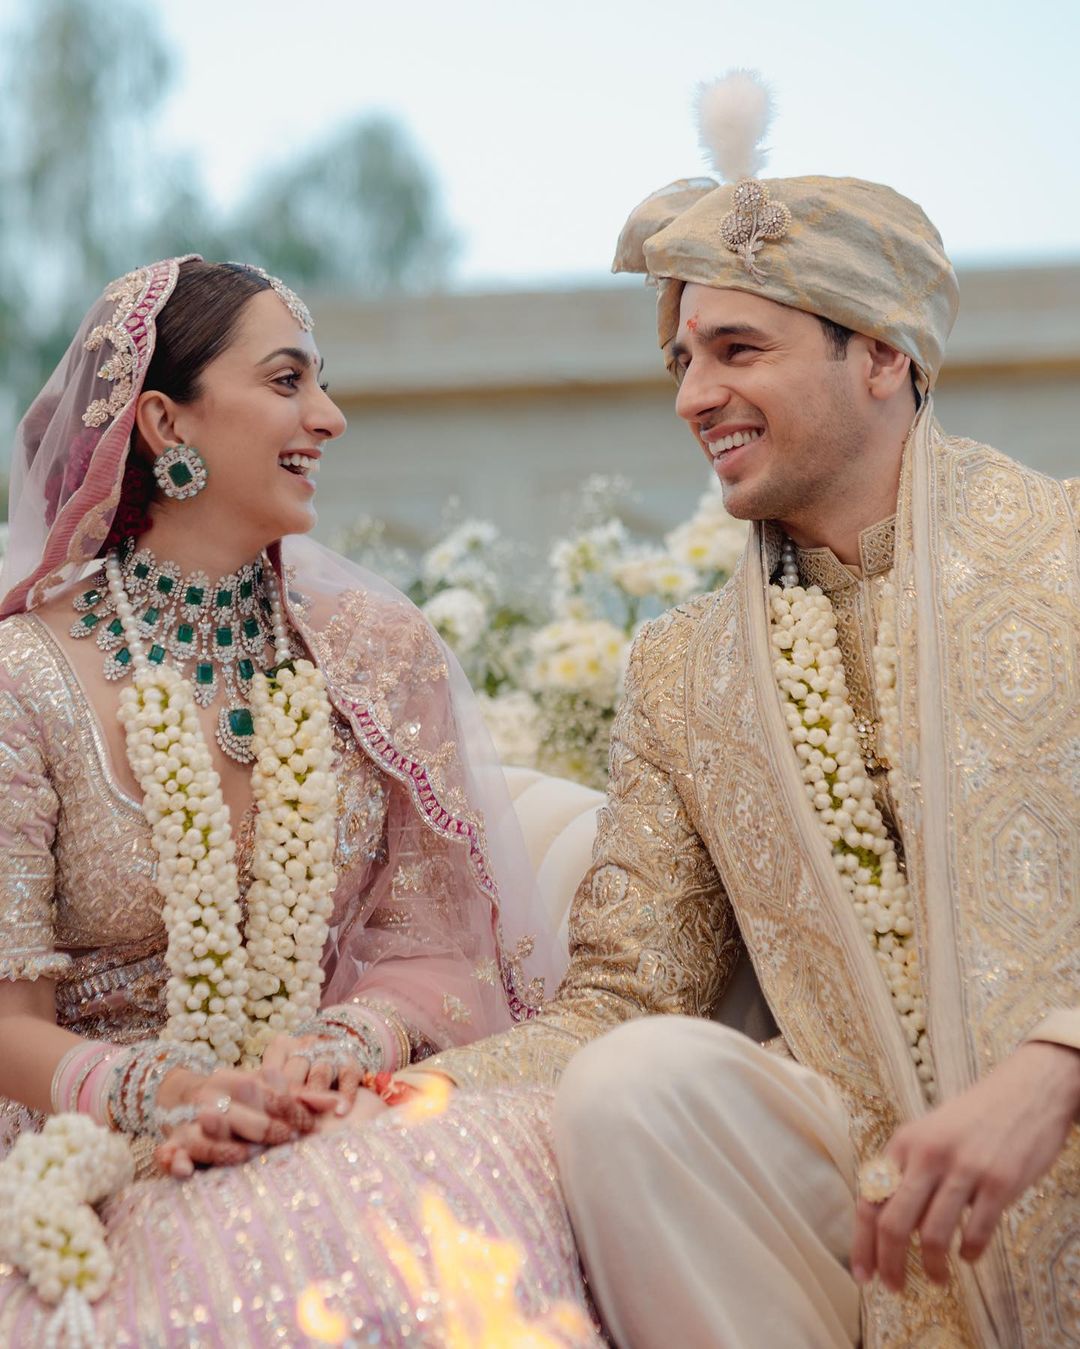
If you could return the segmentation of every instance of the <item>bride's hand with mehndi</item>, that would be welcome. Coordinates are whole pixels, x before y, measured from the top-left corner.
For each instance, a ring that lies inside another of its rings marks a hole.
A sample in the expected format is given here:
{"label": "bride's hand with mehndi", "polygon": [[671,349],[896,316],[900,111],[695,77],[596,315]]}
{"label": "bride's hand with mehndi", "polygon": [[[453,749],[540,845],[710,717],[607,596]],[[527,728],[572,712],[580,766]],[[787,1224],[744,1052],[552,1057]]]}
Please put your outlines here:
{"label": "bride's hand with mehndi", "polygon": [[340,1114],[345,1115],[355,1102],[361,1086],[364,1070],[339,1039],[312,1034],[299,1036],[278,1035],[268,1045],[262,1057],[262,1072],[281,1075],[288,1089],[295,1091],[301,1088],[321,1093],[336,1092],[340,1098]]}
{"label": "bride's hand with mehndi", "polygon": [[158,1099],[166,1137],[156,1150],[155,1157],[159,1170],[179,1178],[190,1176],[196,1166],[233,1165],[247,1161],[257,1147],[277,1146],[314,1131],[317,1115],[335,1107],[329,1092],[302,1100],[289,1090],[280,1074],[238,1069],[220,1069],[208,1076],[176,1068],[163,1079]]}

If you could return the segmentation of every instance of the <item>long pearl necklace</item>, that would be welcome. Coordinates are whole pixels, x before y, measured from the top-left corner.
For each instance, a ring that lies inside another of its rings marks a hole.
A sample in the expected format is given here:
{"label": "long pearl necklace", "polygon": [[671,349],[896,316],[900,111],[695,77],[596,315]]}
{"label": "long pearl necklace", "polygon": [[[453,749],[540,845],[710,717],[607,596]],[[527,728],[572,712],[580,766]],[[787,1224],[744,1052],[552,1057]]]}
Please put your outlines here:
{"label": "long pearl necklace", "polygon": [[[915,942],[914,909],[903,869],[866,772],[865,752],[849,698],[831,601],[817,586],[801,586],[795,544],[786,537],[781,550],[780,583],[770,587],[770,619],[775,675],[804,786],[828,842],[835,867],[876,956],[904,1031],[918,1076],[929,1099],[934,1100],[935,1084],[926,1031],[925,1008]],[[875,669],[887,679],[882,712],[895,712],[895,648],[889,646],[891,609],[883,618],[875,653]],[[895,726],[882,738],[895,753]]]}
{"label": "long pearl necklace", "polygon": [[110,552],[104,567],[109,594],[134,668],[131,681],[121,692],[119,710],[132,769],[144,793],[143,805],[158,861],[155,882],[163,899],[162,916],[167,932],[166,1040],[208,1044],[223,1063],[256,1063],[273,1033],[292,1031],[317,1012],[323,974],[320,959],[328,934],[336,876],[334,868],[337,805],[330,706],[321,672],[307,659],[290,660],[288,629],[276,587],[270,591],[276,667],[268,673],[256,671],[252,682],[253,754],[252,788],[257,814],[245,936],[229,814],[201,727],[190,683],[169,663],[151,660],[124,586],[120,559]]}
{"label": "long pearl necklace", "polygon": [[[123,587],[137,636],[147,643],[147,659],[157,665],[168,659],[183,674],[190,672],[193,695],[200,708],[221,700],[215,736],[223,752],[240,764],[252,763],[250,694],[255,672],[263,663],[266,647],[273,638],[274,596],[268,597],[263,584],[268,565],[262,557],[212,584],[205,572],[198,571],[183,578],[175,562],[159,562],[148,548],[136,550],[130,538],[120,548]],[[113,596],[100,572],[73,601],[79,617],[70,627],[71,636],[82,639],[92,635],[105,656],[105,678],[116,681],[130,675],[135,667],[131,644]]]}

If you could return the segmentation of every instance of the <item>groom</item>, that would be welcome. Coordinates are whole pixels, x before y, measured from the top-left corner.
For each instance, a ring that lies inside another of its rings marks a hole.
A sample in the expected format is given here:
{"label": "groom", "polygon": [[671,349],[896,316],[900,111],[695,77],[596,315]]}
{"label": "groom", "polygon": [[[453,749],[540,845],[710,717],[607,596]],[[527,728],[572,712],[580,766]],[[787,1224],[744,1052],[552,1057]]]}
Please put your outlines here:
{"label": "groom", "polygon": [[[612,748],[610,796],[571,919],[572,964],[558,993],[535,1022],[425,1063],[464,1085],[557,1081],[556,1134],[562,1179],[588,1274],[609,1328],[620,1346],[785,1346],[1031,1346],[1079,1343],[1080,1111],[1080,493],[971,442],[946,437],[933,419],[932,393],[957,305],[956,281],[936,231],[917,206],[883,186],[849,179],[680,180],[634,211],[619,242],[615,270],[645,272],[658,283],[659,343],[678,387],[676,407],[721,480],[730,513],[756,522],[742,563],[722,592],[684,604],[645,628],[636,643]],[[766,1046],[710,1018],[746,953],[778,1032]]]}

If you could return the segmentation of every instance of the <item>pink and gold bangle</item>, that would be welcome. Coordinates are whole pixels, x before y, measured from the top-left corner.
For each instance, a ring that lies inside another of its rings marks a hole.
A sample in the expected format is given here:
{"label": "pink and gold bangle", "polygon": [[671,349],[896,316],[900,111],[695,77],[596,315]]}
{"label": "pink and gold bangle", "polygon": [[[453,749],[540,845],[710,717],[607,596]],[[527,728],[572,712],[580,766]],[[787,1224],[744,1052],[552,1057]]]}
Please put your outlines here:
{"label": "pink and gold bangle", "polygon": [[84,1041],[66,1052],[58,1063],[53,1075],[50,1092],[50,1102],[53,1113],[58,1114],[76,1111],[83,1088],[90,1075],[117,1052],[117,1047],[107,1042]]}
{"label": "pink and gold bangle", "polygon": [[76,1107],[79,1113],[88,1115],[98,1124],[109,1126],[106,1099],[110,1082],[110,1069],[116,1054],[104,1055],[92,1065],[83,1082],[77,1098]]}

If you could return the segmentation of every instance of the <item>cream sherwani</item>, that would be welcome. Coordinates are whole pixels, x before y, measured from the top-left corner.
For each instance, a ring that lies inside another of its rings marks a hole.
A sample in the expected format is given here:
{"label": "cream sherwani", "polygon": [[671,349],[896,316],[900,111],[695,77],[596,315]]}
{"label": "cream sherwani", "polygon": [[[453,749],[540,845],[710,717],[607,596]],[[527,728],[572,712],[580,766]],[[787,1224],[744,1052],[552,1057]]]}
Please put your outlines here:
{"label": "cream sherwani", "polygon": [[[668,1130],[669,1150],[708,1193],[723,1163],[735,1188],[747,1191],[746,1167],[731,1167],[717,1137],[747,1138],[762,1160],[780,1158],[749,1197],[762,1219],[735,1227],[772,1258],[772,1287],[753,1286],[758,1307],[769,1305],[779,1281],[797,1285],[790,1306],[814,1306],[801,1339],[716,1339],[716,1344],[841,1344],[854,1333],[837,1214],[850,1204],[851,1169],[927,1108],[889,992],[837,875],[798,772],[772,675],[766,598],[779,540],[765,527],[758,530],[735,577],[719,594],[681,607],[649,626],[636,645],[612,753],[612,782],[591,868],[574,902],[571,967],[555,999],[532,1024],[432,1061],[462,1084],[556,1080],[577,1048],[643,1013],[711,1014],[744,945],[797,1075],[761,1066],[760,1050],[731,1050],[732,1032],[703,1026],[718,1047],[626,1053],[631,1027],[611,1039],[634,1080],[622,1102],[650,1095],[657,1111],[630,1159],[611,1108],[598,1116],[625,1173],[624,1192],[638,1195],[659,1154],[648,1143]],[[932,1057],[941,1094],[957,1095],[1030,1036],[1077,1044],[1080,944],[1080,578],[1077,493],[976,444],[943,438],[925,406],[908,442],[891,554],[896,582],[900,761],[886,810],[900,834],[912,895]],[[976,1346],[1037,1349],[1080,1344],[1080,1134],[1075,1130],[1055,1167],[1010,1209],[985,1257],[973,1268],[956,1261],[948,1288],[930,1285],[915,1263],[903,1298],[874,1287],[862,1299],[862,1336],[867,1346]],[[677,1185],[648,1186],[650,1240],[638,1254],[638,1271],[662,1268],[672,1251],[705,1251],[713,1291],[686,1324],[704,1324],[747,1290],[745,1272],[725,1284],[723,1249],[710,1247],[708,1216],[690,1217]],[[832,593],[858,710],[874,711],[867,647],[873,636],[875,577],[889,559],[869,556],[890,531],[886,526],[865,542],[861,577],[814,575]],[[596,1194],[574,1195],[573,1131],[560,1126],[571,1209],[611,1325],[618,1326],[619,1287],[605,1291],[605,1242],[595,1224]],[[677,1260],[687,1279],[668,1290],[668,1343],[679,1341],[680,1309],[706,1286],[702,1270]],[[686,1109],[689,1055],[719,1101],[754,1099],[732,1118],[726,1108]],[[599,1067],[603,1043],[589,1050],[594,1073],[612,1089],[619,1073]],[[614,1266],[623,1261],[623,1291],[634,1274],[624,1239]],[[564,1113],[582,1133],[586,1119],[571,1100]],[[657,1341],[631,1333],[621,1341],[637,1348]],[[860,693],[856,662],[861,653],[868,679]],[[777,1233],[808,1235],[779,1249]],[[836,559],[803,559],[830,572]]]}

